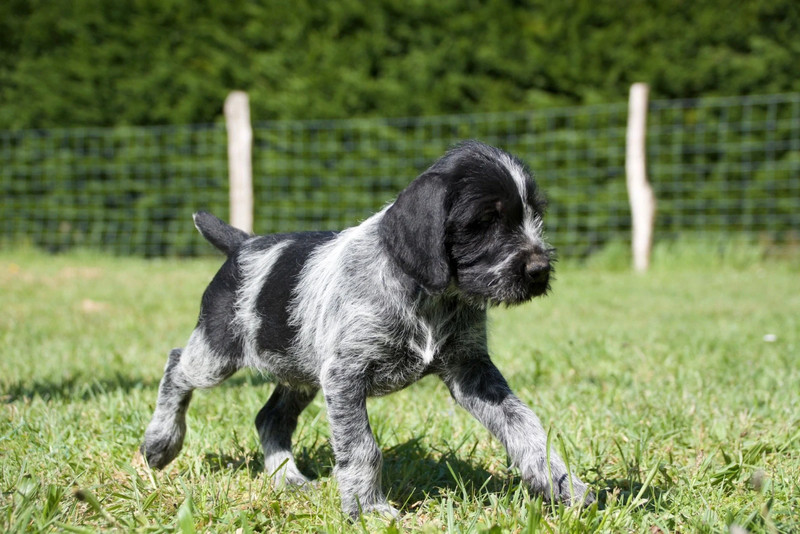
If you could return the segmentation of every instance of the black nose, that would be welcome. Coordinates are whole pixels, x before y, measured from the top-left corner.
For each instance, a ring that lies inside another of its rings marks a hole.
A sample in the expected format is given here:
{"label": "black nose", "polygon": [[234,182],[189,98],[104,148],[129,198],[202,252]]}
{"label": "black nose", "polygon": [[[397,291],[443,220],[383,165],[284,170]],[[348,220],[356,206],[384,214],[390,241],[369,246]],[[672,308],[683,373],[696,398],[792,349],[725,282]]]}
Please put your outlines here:
{"label": "black nose", "polygon": [[540,258],[531,258],[525,265],[525,275],[527,280],[532,283],[545,283],[549,281],[550,267],[549,262]]}

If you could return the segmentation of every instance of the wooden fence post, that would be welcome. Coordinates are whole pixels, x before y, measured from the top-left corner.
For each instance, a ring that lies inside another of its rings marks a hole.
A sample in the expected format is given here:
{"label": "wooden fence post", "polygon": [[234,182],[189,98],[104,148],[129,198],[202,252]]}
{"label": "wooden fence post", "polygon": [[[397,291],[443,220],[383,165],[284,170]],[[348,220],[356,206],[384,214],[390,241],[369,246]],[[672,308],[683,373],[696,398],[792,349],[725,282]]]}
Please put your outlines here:
{"label": "wooden fence post", "polygon": [[224,104],[224,111],[228,140],[229,193],[230,197],[230,224],[249,233],[253,233],[253,206],[252,161],[251,156],[253,135],[250,120],[249,101],[247,93],[240,91],[233,91],[227,97]]}
{"label": "wooden fence post", "polygon": [[626,137],[626,181],[632,217],[632,249],[634,270],[641,272],[645,271],[649,268],[656,208],[656,200],[646,174],[646,130],[649,88],[644,82],[631,85],[628,112],[628,119]]}

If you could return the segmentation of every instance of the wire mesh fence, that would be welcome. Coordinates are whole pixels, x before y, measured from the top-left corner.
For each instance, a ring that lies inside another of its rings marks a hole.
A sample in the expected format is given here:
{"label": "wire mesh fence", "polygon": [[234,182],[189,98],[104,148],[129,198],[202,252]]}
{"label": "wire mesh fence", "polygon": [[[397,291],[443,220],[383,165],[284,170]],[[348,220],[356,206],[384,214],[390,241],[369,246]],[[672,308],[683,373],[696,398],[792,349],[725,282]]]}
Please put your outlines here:
{"label": "wire mesh fence", "polygon": [[26,241],[55,252],[74,247],[95,248],[125,254],[138,254],[150,256],[192,254],[199,250],[200,241],[193,233],[191,215],[198,207],[227,208],[227,180],[226,141],[224,125],[180,127],[60,129],[0,133],[0,235],[5,242]]}
{"label": "wire mesh fence", "polygon": [[716,234],[741,233],[770,242],[799,241],[800,233],[800,94],[681,101],[654,101],[650,107],[648,138],[648,154],[651,179],[658,202],[656,236],[664,239],[690,231]]}
{"label": "wire mesh fence", "polygon": [[[253,158],[256,233],[342,228],[358,222],[390,200],[453,143],[470,138],[480,139],[515,153],[528,163],[549,199],[547,234],[562,256],[584,256],[613,241],[628,241],[631,226],[624,174],[626,103],[519,112],[398,119],[255,122]],[[200,254],[211,251],[192,227],[191,212],[205,208],[225,218],[229,214],[225,127],[221,124],[164,127],[133,127],[0,132],[0,238],[5,242],[28,241],[54,252],[76,246],[147,256]],[[800,226],[800,94],[651,102],[648,130],[649,173],[658,201],[656,240],[693,232],[733,233],[773,240],[800,239],[795,233]]]}
{"label": "wire mesh fence", "polygon": [[[624,234],[628,226],[624,176],[625,105],[555,110],[533,113],[512,113],[391,120],[366,120],[290,123],[261,123],[255,125],[254,175],[271,177],[257,182],[256,204],[260,217],[268,219],[268,230],[283,231],[347,226],[363,218],[391,199],[417,175],[455,143],[463,139],[476,138],[504,148],[520,156],[528,162],[550,199],[549,232],[556,236],[561,247],[571,253],[582,252]],[[590,199],[600,199],[602,205],[592,206]]]}

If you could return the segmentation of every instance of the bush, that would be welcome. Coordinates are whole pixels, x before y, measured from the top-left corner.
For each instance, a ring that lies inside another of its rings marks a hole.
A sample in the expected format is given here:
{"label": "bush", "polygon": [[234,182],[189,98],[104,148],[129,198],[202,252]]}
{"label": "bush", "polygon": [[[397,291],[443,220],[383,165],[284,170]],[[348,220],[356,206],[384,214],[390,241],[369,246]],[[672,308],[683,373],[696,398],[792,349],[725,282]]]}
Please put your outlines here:
{"label": "bush", "polygon": [[427,115],[502,111],[623,101],[632,82],[648,81],[655,99],[799,91],[800,85],[795,66],[800,62],[795,30],[800,26],[800,6],[794,0],[742,1],[733,9],[724,1],[686,2],[682,0],[621,4],[615,0],[528,1],[524,2],[442,0],[435,2],[396,0],[307,2],[233,0],[223,3],[206,0],[115,2],[104,1],[8,0],[0,4],[0,129],[204,123],[218,121],[226,94],[235,88],[249,92],[255,120]]}

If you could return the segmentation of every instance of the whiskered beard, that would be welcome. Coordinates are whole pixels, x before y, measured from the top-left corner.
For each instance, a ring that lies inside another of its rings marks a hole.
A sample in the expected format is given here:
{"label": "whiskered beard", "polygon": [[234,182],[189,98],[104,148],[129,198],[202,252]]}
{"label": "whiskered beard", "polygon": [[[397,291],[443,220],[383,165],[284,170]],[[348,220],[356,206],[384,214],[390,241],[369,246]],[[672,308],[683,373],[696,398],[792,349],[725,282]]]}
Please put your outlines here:
{"label": "whiskered beard", "polygon": [[457,296],[464,303],[477,309],[485,310],[490,308],[503,306],[507,307],[511,307],[523,304],[535,298],[547,296],[551,290],[550,282],[553,280],[552,274],[547,283],[539,284],[533,288],[526,288],[521,285],[508,287],[503,287],[497,284],[493,284],[486,289],[490,289],[486,293],[468,292],[461,290],[454,286],[451,290],[453,296]]}
{"label": "whiskered beard", "polygon": [[502,305],[508,307],[520,305],[525,303],[535,298],[547,296],[551,290],[551,287],[549,281],[546,283],[538,286],[532,290],[524,290],[516,291],[512,290],[505,294],[494,297],[490,297],[489,301],[491,306],[498,306]]}

